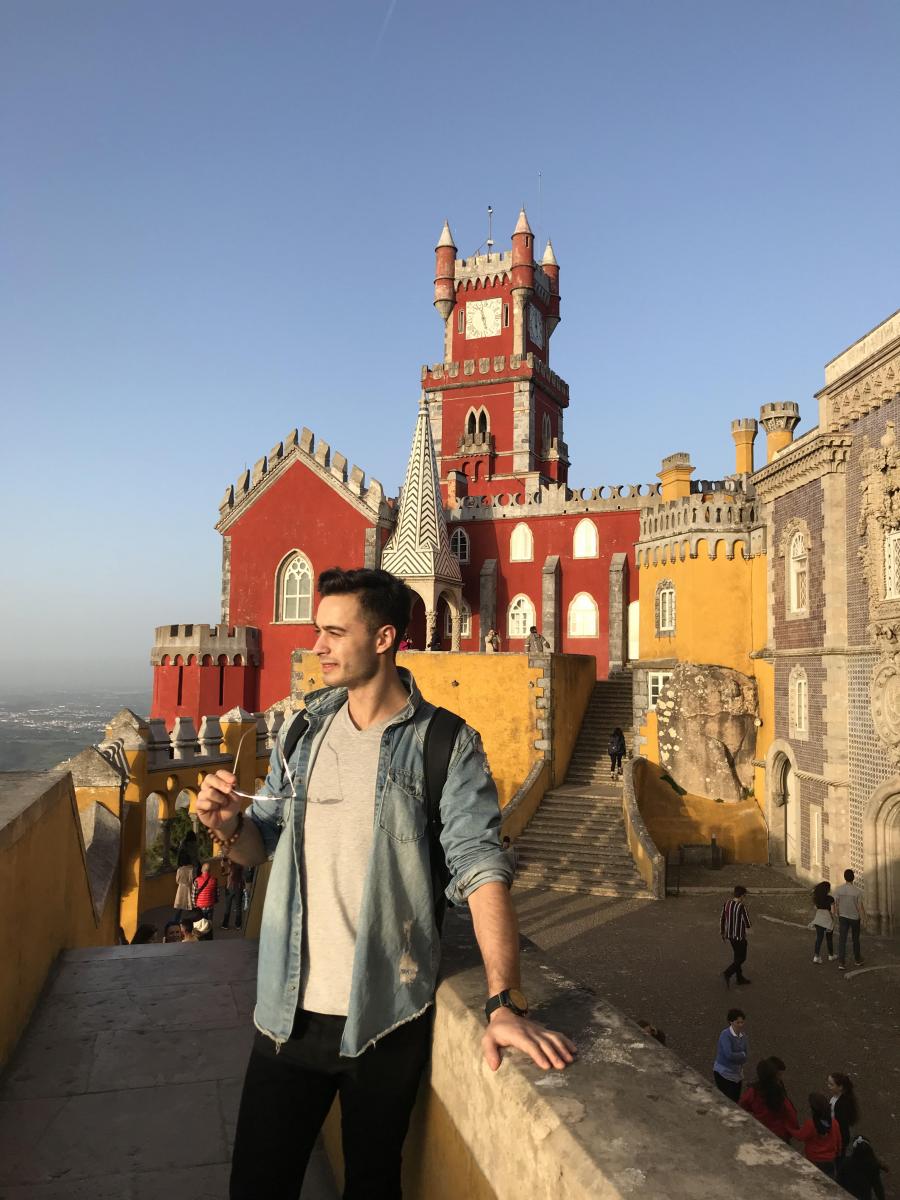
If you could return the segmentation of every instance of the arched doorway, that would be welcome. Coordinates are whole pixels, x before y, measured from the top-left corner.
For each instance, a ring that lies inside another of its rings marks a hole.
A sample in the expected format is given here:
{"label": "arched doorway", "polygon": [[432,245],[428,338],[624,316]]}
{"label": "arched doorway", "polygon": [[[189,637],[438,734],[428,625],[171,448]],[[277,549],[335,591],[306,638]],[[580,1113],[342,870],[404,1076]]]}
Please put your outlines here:
{"label": "arched doorway", "polygon": [[896,775],[875,791],[864,817],[864,860],[865,900],[868,918],[880,933],[893,933],[900,930],[900,779]]}
{"label": "arched doorway", "polygon": [[771,821],[770,829],[776,836],[776,840],[780,840],[779,833],[783,839],[783,852],[784,862],[788,865],[798,865],[800,858],[800,838],[799,799],[797,781],[791,762],[785,754],[781,753],[776,756],[773,765],[773,785],[772,789],[773,817],[780,812],[782,822],[781,829],[776,829],[776,820]]}

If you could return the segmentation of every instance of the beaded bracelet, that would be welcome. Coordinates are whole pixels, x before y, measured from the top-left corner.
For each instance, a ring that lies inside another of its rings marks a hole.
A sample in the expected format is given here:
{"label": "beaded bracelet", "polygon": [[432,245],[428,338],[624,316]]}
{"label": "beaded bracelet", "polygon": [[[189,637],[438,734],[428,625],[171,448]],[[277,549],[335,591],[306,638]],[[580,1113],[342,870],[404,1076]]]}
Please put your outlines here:
{"label": "beaded bracelet", "polygon": [[223,838],[216,832],[211,829],[208,829],[209,836],[225,850],[231,848],[241,836],[244,820],[243,812],[239,811],[237,815],[237,824],[234,832],[229,838]]}

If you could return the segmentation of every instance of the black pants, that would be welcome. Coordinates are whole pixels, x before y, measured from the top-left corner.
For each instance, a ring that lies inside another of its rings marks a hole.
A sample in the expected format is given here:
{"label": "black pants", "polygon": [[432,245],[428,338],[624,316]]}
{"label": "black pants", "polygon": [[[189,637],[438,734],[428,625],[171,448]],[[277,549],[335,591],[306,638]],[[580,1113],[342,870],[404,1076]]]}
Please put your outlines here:
{"label": "black pants", "polygon": [[226,889],[225,894],[225,905],[222,920],[222,928],[228,928],[231,914],[234,913],[234,925],[236,929],[240,929],[242,924],[242,911],[243,889]]}
{"label": "black pants", "polygon": [[839,947],[838,956],[840,964],[845,964],[848,935],[852,936],[854,959],[858,964],[861,960],[860,933],[861,923],[859,919],[852,919],[841,916],[839,920]]}
{"label": "black pants", "polygon": [[717,1089],[736,1103],[740,1100],[742,1086],[741,1082],[728,1079],[723,1076],[718,1072],[714,1070],[714,1079]]}
{"label": "black pants", "polygon": [[277,1055],[273,1041],[257,1033],[249,1061],[240,1104],[232,1162],[230,1200],[298,1200],[310,1154],[336,1094],[340,1094],[345,1180],[344,1200],[399,1200],[401,1153],[422,1072],[429,1056],[433,1013],[429,1013],[397,1028],[355,1059],[338,1056],[345,1018],[298,1011],[291,1037]]}
{"label": "black pants", "polygon": [[729,939],[733,952],[733,961],[726,969],[724,973],[726,979],[730,979],[732,975],[736,975],[738,982],[743,981],[742,965],[745,961],[747,956],[747,939]]}
{"label": "black pants", "polygon": [[611,772],[615,773],[617,770],[621,771],[623,754],[620,754],[610,752]]}
{"label": "black pants", "polygon": [[816,926],[816,933],[814,954],[819,957],[823,940],[826,940],[828,954],[832,956],[834,952],[833,931],[828,931],[822,926]]}

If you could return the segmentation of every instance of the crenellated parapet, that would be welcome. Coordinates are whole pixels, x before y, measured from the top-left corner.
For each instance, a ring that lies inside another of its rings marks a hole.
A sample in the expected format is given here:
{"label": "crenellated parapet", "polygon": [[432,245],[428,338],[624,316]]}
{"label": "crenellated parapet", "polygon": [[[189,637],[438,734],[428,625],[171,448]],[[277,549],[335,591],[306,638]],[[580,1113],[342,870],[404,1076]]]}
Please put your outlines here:
{"label": "crenellated parapet", "polygon": [[227,665],[247,665],[258,666],[260,661],[260,629],[251,627],[198,624],[182,624],[157,627],[151,657],[151,666],[171,665],[179,655],[183,665],[218,665],[224,656]]}
{"label": "crenellated parapet", "polygon": [[710,559],[715,559],[723,546],[726,558],[732,559],[740,546],[746,559],[765,550],[765,524],[753,485],[741,475],[722,481],[692,480],[690,494],[670,500],[663,500],[647,506],[641,511],[639,539],[634,552],[637,567],[665,564],[697,557],[700,546],[705,543]]}
{"label": "crenellated parapet", "polygon": [[655,482],[646,484],[616,485],[603,485],[593,488],[573,489],[561,484],[542,485],[539,490],[523,494],[501,493],[494,496],[464,496],[447,506],[446,515],[449,522],[466,522],[482,520],[521,519],[545,516],[575,515],[642,509],[657,502],[660,494],[660,484]]}
{"label": "crenellated parapet", "polygon": [[392,519],[381,483],[373,478],[367,483],[365,473],[357,466],[348,466],[348,459],[323,440],[316,440],[311,430],[304,428],[299,431],[295,429],[266,455],[256,461],[253,467],[244,471],[235,483],[227,488],[219,507],[220,517],[215,527],[221,532],[226,532],[233,522],[277,477],[293,463],[300,460],[365,515],[377,523],[389,525]]}
{"label": "crenellated parapet", "polygon": [[475,382],[488,381],[492,383],[524,380],[534,378],[539,379],[546,389],[553,393],[563,408],[567,407],[569,399],[569,385],[539,358],[530,352],[526,354],[495,355],[463,360],[462,362],[442,362],[422,367],[422,383],[426,392],[437,390],[450,386],[464,386],[467,380]]}
{"label": "crenellated parapet", "polygon": [[237,709],[222,716],[203,716],[198,730],[192,717],[177,717],[170,734],[161,718],[151,718],[146,724],[145,748],[147,753],[146,768],[148,772],[195,767],[199,769],[228,765],[234,757],[227,747],[225,728],[230,724],[256,725],[253,750],[257,758],[267,756],[274,747],[285,718],[283,712],[278,710],[252,714]]}

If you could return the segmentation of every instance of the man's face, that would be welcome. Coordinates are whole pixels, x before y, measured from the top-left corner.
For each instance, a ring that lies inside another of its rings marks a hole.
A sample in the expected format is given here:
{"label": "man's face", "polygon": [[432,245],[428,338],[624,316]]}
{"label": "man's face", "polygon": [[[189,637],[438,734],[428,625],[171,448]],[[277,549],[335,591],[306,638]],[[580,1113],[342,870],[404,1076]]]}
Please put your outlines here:
{"label": "man's face", "polygon": [[313,651],[319,657],[324,681],[328,686],[358,687],[374,677],[385,654],[390,654],[396,632],[392,626],[385,626],[373,631],[365,618],[356,594],[325,596],[320,600],[316,614],[317,639]]}
{"label": "man's face", "polygon": [[743,1017],[737,1017],[732,1022],[732,1028],[735,1034],[739,1034],[743,1032],[747,1020]]}

